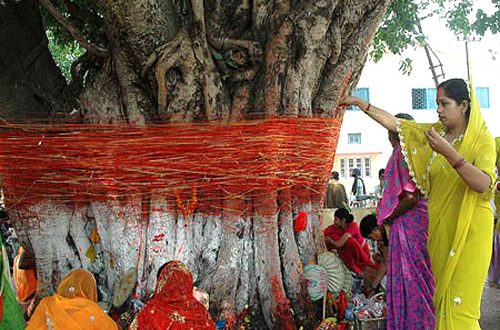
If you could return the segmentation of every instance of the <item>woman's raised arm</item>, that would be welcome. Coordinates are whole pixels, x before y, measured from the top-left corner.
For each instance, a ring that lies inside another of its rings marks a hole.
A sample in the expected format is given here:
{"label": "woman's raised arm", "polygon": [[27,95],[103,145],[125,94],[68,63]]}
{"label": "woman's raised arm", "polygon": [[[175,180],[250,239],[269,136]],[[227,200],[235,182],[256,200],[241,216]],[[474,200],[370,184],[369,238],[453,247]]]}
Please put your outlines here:
{"label": "woman's raised arm", "polygon": [[372,105],[365,100],[354,96],[345,96],[339,102],[340,106],[351,105],[356,105],[364,112],[369,116],[387,129],[393,132],[397,132],[397,118],[393,115],[379,108]]}

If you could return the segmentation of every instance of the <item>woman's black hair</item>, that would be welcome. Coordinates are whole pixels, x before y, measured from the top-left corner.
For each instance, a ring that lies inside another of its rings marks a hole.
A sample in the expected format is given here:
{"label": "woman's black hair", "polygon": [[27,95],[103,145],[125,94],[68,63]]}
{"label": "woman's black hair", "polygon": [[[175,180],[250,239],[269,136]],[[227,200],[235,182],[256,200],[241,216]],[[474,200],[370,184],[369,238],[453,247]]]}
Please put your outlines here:
{"label": "woman's black hair", "polygon": [[414,121],[414,119],[410,114],[404,113],[399,113],[394,116],[397,118],[404,119]]}
{"label": "woman's black hair", "polygon": [[340,219],[345,220],[348,224],[353,222],[354,218],[354,217],[347,209],[343,208],[340,208],[335,211],[334,216],[339,218]]}
{"label": "woman's black hair", "polygon": [[[396,118],[403,119],[407,120],[414,121],[414,119],[410,114],[404,113],[399,113],[395,115]],[[390,132],[391,135],[398,141],[400,141],[399,136],[397,132]]]}
{"label": "woman's black hair", "polygon": [[452,99],[459,104],[464,101],[468,101],[468,107],[465,114],[466,118],[468,119],[470,115],[471,105],[469,90],[466,82],[462,79],[454,78],[456,79],[450,79],[440,83],[437,89],[438,90],[442,88],[447,97]]}
{"label": "woman's black hair", "polygon": [[359,228],[362,236],[366,238],[370,237],[369,236],[372,232],[378,226],[376,216],[373,214],[369,214],[362,218],[362,219],[360,223],[360,227]]}
{"label": "woman's black hair", "polygon": [[166,266],[174,261],[175,260],[170,260],[172,261],[169,261],[165,263],[161,266],[159,268],[157,272],[157,277],[156,275],[157,279],[158,279],[161,273]]}

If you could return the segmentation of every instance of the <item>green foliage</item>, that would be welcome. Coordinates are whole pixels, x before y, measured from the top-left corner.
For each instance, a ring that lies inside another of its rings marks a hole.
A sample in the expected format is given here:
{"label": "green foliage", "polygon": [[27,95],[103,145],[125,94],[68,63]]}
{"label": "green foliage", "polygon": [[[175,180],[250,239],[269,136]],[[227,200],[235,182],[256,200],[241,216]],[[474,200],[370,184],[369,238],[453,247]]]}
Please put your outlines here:
{"label": "green foliage", "polygon": [[448,26],[452,32],[454,32],[458,36],[466,36],[472,34],[472,27],[469,21],[469,17],[473,10],[472,2],[462,0],[455,4],[454,9],[447,12],[445,16],[448,22]]}
{"label": "green foliage", "polygon": [[410,46],[416,46],[416,38],[419,34],[417,28],[417,10],[411,8],[415,6],[411,0],[396,0],[393,1],[383,22],[373,40],[373,49],[371,55],[372,58],[376,61],[380,60],[385,54],[390,53],[396,54]]}
{"label": "green foliage", "polygon": [[[476,34],[483,35],[488,31],[495,33],[500,32],[500,0],[490,0],[496,11],[489,16],[482,8],[475,9],[473,0],[439,0],[435,1],[419,0],[394,0],[391,4],[387,13],[377,33],[372,42],[371,58],[375,61],[379,61],[385,54],[400,54],[409,47],[417,47],[425,42],[425,37],[419,30],[420,21],[433,16],[441,17],[446,20],[448,28],[458,37],[462,38]],[[411,69],[411,62],[406,59],[401,59],[401,71],[408,73]]]}
{"label": "green foliage", "polygon": [[400,60],[400,65],[399,70],[404,74],[408,75],[411,73],[412,65],[412,59],[408,58],[407,58]]}
{"label": "green foliage", "polygon": [[477,32],[480,35],[484,35],[486,31],[490,30],[493,33],[500,33],[500,1],[496,1],[496,5],[497,11],[490,16],[487,15],[483,10],[479,9],[476,14],[476,21],[472,25],[472,30]]}
{"label": "green foliage", "polygon": [[[84,54],[85,50],[80,46],[63,26],[53,18],[53,16],[40,4],[40,10],[49,43],[48,44],[49,49],[56,63],[59,67],[67,80],[71,80],[71,64],[79,57]],[[78,0],[68,1],[60,0],[52,2],[61,12],[64,17],[74,26],[78,29],[85,39],[94,44],[101,44],[104,39],[102,16],[98,11],[94,0]]]}
{"label": "green foliage", "polygon": [[55,36],[53,30],[47,30],[46,32],[48,40],[48,46],[51,53],[56,63],[61,70],[63,74],[67,81],[71,80],[71,66],[74,61],[79,57],[84,54],[85,50],[74,40],[68,40],[62,43]]}

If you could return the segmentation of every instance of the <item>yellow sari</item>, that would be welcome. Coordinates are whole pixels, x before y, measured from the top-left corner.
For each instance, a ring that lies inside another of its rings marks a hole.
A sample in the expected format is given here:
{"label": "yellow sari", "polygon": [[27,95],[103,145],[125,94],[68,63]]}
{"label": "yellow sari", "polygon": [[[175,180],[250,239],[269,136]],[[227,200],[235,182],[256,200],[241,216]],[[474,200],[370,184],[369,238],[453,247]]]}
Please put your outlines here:
{"label": "yellow sari", "polygon": [[[499,233],[500,231],[500,221],[498,221],[499,218],[500,220],[500,191],[496,190],[495,191],[495,195],[494,200],[497,214],[497,222],[496,229]],[[497,173],[497,181],[500,180],[500,137],[496,137],[495,139],[496,145],[496,153],[497,157],[496,161]]]}
{"label": "yellow sari", "polygon": [[109,330],[116,330],[119,328],[114,321],[102,311],[97,303],[97,292],[95,279],[91,273],[83,269],[75,269],[62,279],[55,294],[42,300],[27,325],[26,330],[41,330],[45,329],[50,330]]}
{"label": "yellow sari", "polygon": [[[398,130],[403,151],[413,179],[422,192],[428,196],[429,228],[428,248],[436,284],[434,299],[437,329],[479,329],[480,304],[483,287],[486,278],[492,250],[493,213],[490,201],[493,192],[478,193],[469,188],[443,156],[433,152],[428,143],[424,133],[432,126],[439,132],[443,132],[442,123],[430,124],[418,124],[414,122],[398,120]],[[471,84],[471,113],[464,137],[454,142],[454,146],[466,160],[480,169],[491,177],[492,187],[496,177],[494,169],[495,165],[495,143],[482,118],[474,90]]]}

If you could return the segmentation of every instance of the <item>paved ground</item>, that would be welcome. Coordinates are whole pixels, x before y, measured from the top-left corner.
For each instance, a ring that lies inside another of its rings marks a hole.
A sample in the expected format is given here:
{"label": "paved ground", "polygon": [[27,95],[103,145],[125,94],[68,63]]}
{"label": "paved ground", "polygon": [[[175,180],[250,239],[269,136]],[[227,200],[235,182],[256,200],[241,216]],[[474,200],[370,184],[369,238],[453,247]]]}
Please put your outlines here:
{"label": "paved ground", "polygon": [[492,287],[486,284],[483,292],[481,308],[481,315],[480,322],[482,330],[500,330],[500,288]]}

